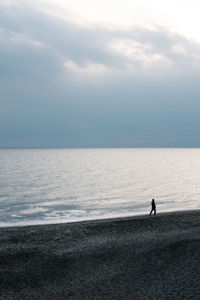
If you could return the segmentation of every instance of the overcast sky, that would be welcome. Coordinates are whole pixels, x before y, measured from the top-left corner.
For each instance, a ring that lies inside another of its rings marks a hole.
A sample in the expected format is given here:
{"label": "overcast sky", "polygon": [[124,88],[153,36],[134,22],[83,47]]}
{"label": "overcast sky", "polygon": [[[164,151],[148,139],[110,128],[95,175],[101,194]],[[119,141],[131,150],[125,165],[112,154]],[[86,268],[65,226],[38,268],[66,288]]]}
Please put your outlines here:
{"label": "overcast sky", "polygon": [[199,16],[200,4],[198,0],[148,0],[34,0],[1,0],[0,7],[0,147],[200,147],[200,20]]}

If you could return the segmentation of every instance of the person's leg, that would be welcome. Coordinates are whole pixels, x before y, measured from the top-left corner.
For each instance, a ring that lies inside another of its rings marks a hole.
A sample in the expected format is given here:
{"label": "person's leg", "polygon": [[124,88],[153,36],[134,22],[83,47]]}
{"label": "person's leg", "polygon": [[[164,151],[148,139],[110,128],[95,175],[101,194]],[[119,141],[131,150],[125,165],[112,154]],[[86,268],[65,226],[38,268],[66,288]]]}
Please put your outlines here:
{"label": "person's leg", "polygon": [[156,215],[156,209],[154,209],[154,215]]}
{"label": "person's leg", "polygon": [[153,210],[153,208],[150,212],[150,216],[152,214]]}

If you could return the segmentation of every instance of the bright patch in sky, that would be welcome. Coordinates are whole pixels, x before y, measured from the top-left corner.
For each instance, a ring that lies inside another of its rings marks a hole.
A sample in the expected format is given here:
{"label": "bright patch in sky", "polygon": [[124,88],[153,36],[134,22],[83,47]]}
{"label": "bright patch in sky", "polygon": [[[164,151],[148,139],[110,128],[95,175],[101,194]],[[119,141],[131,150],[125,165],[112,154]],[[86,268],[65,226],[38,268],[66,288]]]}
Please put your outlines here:
{"label": "bright patch in sky", "polygon": [[125,26],[142,25],[148,26],[160,25],[168,27],[168,28],[186,36],[200,41],[200,20],[199,16],[200,6],[200,1],[196,0],[153,0],[149,1],[143,0],[78,0],[69,0],[65,1],[50,0],[42,2],[45,8],[50,13],[65,18],[69,18],[75,22],[86,23],[103,23],[108,25]]}

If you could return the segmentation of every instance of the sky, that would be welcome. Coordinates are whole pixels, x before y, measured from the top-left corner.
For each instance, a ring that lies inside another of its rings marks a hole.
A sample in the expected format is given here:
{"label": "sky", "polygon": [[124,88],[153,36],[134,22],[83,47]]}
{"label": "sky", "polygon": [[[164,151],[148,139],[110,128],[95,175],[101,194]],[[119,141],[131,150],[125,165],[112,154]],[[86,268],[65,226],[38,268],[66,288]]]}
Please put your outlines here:
{"label": "sky", "polygon": [[200,147],[200,117],[200,20],[199,16],[200,2],[196,0],[148,0],[100,0],[1,0],[0,7],[0,147],[133,147]]}

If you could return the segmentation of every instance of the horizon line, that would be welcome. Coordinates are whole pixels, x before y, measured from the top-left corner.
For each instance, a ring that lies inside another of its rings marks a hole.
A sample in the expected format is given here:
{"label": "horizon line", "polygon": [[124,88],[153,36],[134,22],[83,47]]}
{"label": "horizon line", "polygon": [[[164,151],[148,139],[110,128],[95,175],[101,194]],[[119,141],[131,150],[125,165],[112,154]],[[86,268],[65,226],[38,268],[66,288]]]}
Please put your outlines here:
{"label": "horizon line", "polygon": [[199,149],[200,147],[200,146],[69,146],[65,147],[59,146],[53,147],[47,146],[49,147],[34,146],[36,147],[23,146],[25,147],[0,147],[0,150],[15,150],[20,149],[24,150],[33,149]]}

